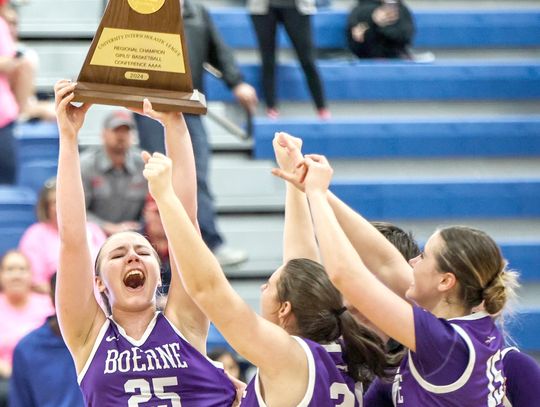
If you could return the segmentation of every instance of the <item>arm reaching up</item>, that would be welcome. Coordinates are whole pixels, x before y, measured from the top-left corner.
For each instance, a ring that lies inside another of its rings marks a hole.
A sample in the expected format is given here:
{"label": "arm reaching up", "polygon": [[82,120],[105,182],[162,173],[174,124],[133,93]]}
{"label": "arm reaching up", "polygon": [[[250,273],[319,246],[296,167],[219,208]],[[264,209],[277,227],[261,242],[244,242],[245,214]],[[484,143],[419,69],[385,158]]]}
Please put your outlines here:
{"label": "arm reaching up", "polygon": [[[308,204],[305,194],[289,183],[287,183],[285,213],[284,235],[283,246],[283,264],[287,263],[289,260],[297,258],[305,258],[320,262],[319,254]],[[280,169],[274,169],[274,172],[285,171],[292,174],[296,171],[300,173],[305,173],[305,167],[296,168],[297,164],[303,161],[303,157],[301,152],[302,142],[300,138],[294,137],[286,133],[281,132],[276,134],[273,140],[273,145],[275,156]]]}
{"label": "arm reaching up", "polygon": [[57,206],[58,226],[60,237],[60,252],[56,293],[56,305],[59,323],[65,340],[75,360],[78,372],[80,371],[91,350],[88,345],[92,345],[99,329],[106,318],[94,296],[94,275],[92,262],[87,240],[84,195],[80,170],[77,136],[90,105],[86,104],[79,107],[70,104],[74,97],[75,84],[63,79],[55,84],[55,100],[60,139],[57,181]]}
{"label": "arm reaching up", "polygon": [[197,232],[185,210],[174,193],[171,181],[171,160],[157,152],[150,156],[145,156],[146,164],[143,175],[148,179],[150,191],[157,203],[165,230],[179,267],[186,290],[234,348],[247,359],[261,369],[261,380],[270,384],[266,391],[273,394],[274,399],[280,397],[296,397],[298,392],[292,391],[288,393],[287,389],[297,386],[304,389],[305,385],[301,380],[307,381],[307,360],[303,351],[298,342],[279,326],[257,315],[241,298],[233,289],[224,275],[218,262]]}
{"label": "arm reaching up", "polygon": [[[172,186],[175,194],[179,198],[187,213],[192,224],[198,229],[197,218],[197,189],[195,164],[190,135],[182,113],[174,112],[156,112],[148,99],[145,98],[142,113],[158,121],[164,126],[165,134],[165,143],[167,154],[172,164]],[[165,309],[165,314],[196,348],[202,353],[206,354],[206,341],[209,324],[208,319],[186,292],[184,288],[173,251],[169,248],[171,272],[171,280],[167,302]],[[151,156],[147,153],[143,153],[143,158],[146,162]]]}
{"label": "arm reaching up", "polygon": [[[412,269],[393,245],[389,243],[383,235],[364,218],[328,190],[327,197],[329,202],[339,223],[347,237],[366,265],[379,279],[396,293],[403,298],[412,281]],[[288,186],[295,186],[300,192],[305,190],[304,179],[306,175],[305,162],[298,157],[299,152],[294,152],[295,146],[288,145],[288,150],[290,155],[294,156],[296,165],[292,167],[274,169],[272,173],[288,182]]]}
{"label": "arm reaching up", "polygon": [[308,155],[305,160],[308,170],[304,181],[317,236],[326,271],[335,286],[339,289],[346,299],[350,303],[366,316],[371,322],[388,335],[411,349],[415,351],[415,338],[412,306],[395,294],[375,277],[366,266],[349,240],[340,225],[328,201],[328,189],[333,171],[325,157],[317,155]]}

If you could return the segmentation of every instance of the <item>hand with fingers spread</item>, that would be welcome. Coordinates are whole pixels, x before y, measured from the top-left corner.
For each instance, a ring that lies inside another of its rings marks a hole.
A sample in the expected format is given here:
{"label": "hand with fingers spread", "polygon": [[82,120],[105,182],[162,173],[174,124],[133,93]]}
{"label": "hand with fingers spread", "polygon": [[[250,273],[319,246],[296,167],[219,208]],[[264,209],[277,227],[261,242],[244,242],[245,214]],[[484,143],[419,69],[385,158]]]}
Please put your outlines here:
{"label": "hand with fingers spread", "polygon": [[275,155],[279,168],[272,169],[272,174],[281,178],[289,182],[302,191],[304,190],[303,182],[307,169],[303,163],[304,159],[301,152],[302,142],[300,138],[295,137],[283,132],[278,132],[273,139],[273,146]]}
{"label": "hand with fingers spread", "polygon": [[86,113],[91,106],[91,104],[85,103],[80,106],[76,106],[71,103],[74,97],[74,91],[77,83],[66,80],[60,80],[54,85],[55,97],[55,106],[59,130],[61,135],[68,135],[72,137],[76,137],[84,122]]}
{"label": "hand with fingers spread", "polygon": [[310,154],[305,156],[304,164],[307,166],[307,173],[304,180],[305,190],[307,195],[321,193],[326,194],[333,175],[333,170],[325,156],[316,154]]}
{"label": "hand with fingers spread", "polygon": [[155,153],[151,155],[144,150],[141,155],[145,164],[143,172],[144,177],[147,178],[149,190],[153,198],[158,201],[168,196],[174,196],[174,192],[172,184],[172,162],[170,158],[160,153]]}

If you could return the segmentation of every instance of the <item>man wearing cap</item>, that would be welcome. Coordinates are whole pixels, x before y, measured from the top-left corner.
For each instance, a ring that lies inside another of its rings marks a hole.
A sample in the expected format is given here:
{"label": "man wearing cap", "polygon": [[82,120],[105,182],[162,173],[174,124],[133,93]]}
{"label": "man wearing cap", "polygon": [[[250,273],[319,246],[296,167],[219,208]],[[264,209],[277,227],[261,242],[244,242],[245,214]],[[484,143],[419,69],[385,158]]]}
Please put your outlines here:
{"label": "man wearing cap", "polygon": [[[221,72],[221,78],[230,89],[239,103],[254,114],[258,101],[255,89],[245,81],[235,60],[233,52],[222,40],[205,6],[197,2],[189,0],[181,0],[183,22],[193,86],[200,91],[204,92],[204,64],[209,64]],[[240,263],[247,259],[247,252],[228,246],[219,230],[216,220],[216,212],[213,199],[208,180],[211,151],[206,130],[199,116],[187,114],[184,115],[191,137],[196,163],[197,181],[198,221],[202,236],[207,246],[211,249],[222,266],[227,266]],[[144,150],[164,152],[163,133],[163,127],[156,121],[143,116],[137,115],[136,120],[138,127],[140,145]]]}
{"label": "man wearing cap", "polygon": [[86,151],[81,155],[81,166],[88,220],[99,224],[108,235],[125,230],[139,230],[141,217],[147,191],[147,184],[142,174],[144,164],[140,154],[140,150],[133,145],[135,124],[131,113],[127,111],[113,111],[105,118],[102,134],[102,145]]}

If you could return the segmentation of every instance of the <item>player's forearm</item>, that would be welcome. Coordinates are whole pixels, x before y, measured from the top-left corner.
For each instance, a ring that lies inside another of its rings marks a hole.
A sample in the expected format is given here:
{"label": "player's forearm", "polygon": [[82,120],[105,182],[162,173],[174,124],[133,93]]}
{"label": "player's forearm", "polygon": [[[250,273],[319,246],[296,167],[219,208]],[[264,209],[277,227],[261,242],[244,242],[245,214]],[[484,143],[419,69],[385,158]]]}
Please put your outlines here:
{"label": "player's forearm", "polygon": [[192,223],[195,224],[197,219],[197,192],[196,169],[191,138],[184,119],[178,119],[165,124],[165,142],[167,154],[173,163],[172,174],[173,187],[176,193],[190,218]]}
{"label": "player's forearm", "polygon": [[378,275],[379,271],[384,269],[387,265],[395,263],[397,261],[404,262],[402,255],[397,250],[380,232],[358,213],[348,206],[332,193],[328,192],[328,200],[337,219],[346,236],[369,270]]}
{"label": "player's forearm", "polygon": [[181,272],[182,278],[186,291],[194,298],[200,293],[215,289],[221,273],[219,264],[200,236],[188,215],[178,199],[172,192],[156,200],[168,241]]}
{"label": "player's forearm", "polygon": [[57,180],[57,197],[58,227],[61,240],[63,244],[82,244],[86,245],[86,224],[85,201],[80,168],[78,146],[76,138],[68,138],[61,135],[60,140]]}
{"label": "player's forearm", "polygon": [[283,247],[283,257],[284,263],[295,258],[307,258],[316,261],[320,261],[312,222],[306,195],[288,182],[286,185],[287,190],[286,194],[285,217]]}
{"label": "player's forearm", "polygon": [[326,271],[334,284],[338,289],[347,284],[349,274],[365,274],[369,272],[358,256],[356,252],[341,227],[325,195],[319,192],[308,194],[308,198],[316,235]]}

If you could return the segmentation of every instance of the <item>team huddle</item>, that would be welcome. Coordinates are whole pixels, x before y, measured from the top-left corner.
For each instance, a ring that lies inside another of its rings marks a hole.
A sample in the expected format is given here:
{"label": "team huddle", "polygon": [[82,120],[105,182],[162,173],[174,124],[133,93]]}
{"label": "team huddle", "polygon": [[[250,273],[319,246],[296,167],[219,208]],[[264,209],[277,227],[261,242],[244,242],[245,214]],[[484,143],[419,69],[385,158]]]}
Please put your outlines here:
{"label": "team huddle", "polygon": [[[333,170],[324,155],[302,154],[302,140],[284,133],[276,133],[273,144],[278,167],[272,172],[287,183],[282,264],[261,288],[261,315],[257,314],[232,288],[216,259],[201,237],[197,222],[197,193],[195,164],[190,137],[182,114],[155,112],[147,99],[138,112],[160,122],[164,128],[167,155],[143,152],[144,175],[159,212],[168,241],[171,264],[171,284],[163,311],[156,306],[156,291],[161,284],[159,259],[153,247],[141,233],[122,232],[111,235],[101,248],[94,265],[85,233],[86,217],[77,138],[90,105],[71,105],[75,84],[62,79],[54,86],[60,141],[57,183],[57,210],[61,244],[56,295],[57,313],[63,336],[73,358],[86,405],[99,407],[120,406],[171,406],[365,407],[391,406],[418,407],[456,406],[465,407],[534,406],[534,390],[540,379],[539,367],[527,356],[508,346],[496,322],[517,285],[516,273],[508,269],[497,244],[484,232],[460,225],[436,230],[421,251],[403,252],[402,243],[410,246],[411,236],[390,224],[371,224],[329,191]],[[210,321],[219,329],[231,347],[259,369],[247,387],[231,377],[206,355],[206,340]]]}

